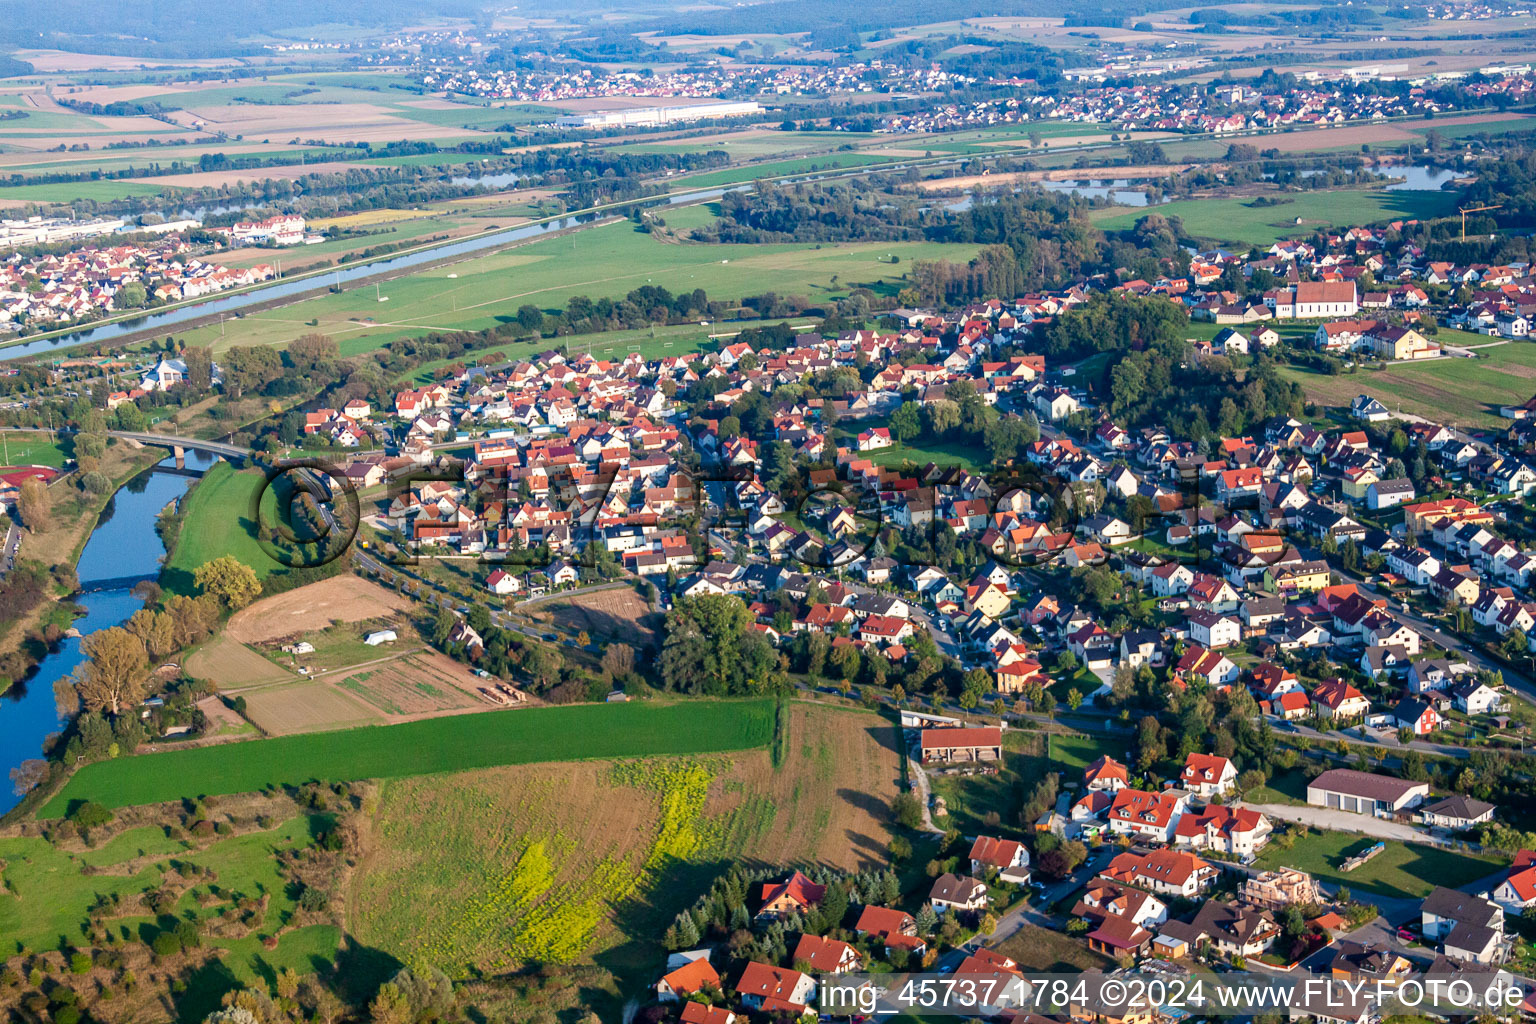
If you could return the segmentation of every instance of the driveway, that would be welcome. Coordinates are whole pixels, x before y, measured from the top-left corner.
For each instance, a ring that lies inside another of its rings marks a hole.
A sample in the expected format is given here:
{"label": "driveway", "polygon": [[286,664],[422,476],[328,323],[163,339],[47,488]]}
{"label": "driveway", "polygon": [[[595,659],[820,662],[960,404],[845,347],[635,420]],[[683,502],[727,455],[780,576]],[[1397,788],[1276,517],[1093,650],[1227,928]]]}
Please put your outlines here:
{"label": "driveway", "polygon": [[1245,804],[1244,805],[1260,811],[1268,816],[1334,831],[1354,832],[1382,839],[1424,842],[1426,838],[1422,832],[1408,825],[1335,809],[1310,805],[1266,804]]}

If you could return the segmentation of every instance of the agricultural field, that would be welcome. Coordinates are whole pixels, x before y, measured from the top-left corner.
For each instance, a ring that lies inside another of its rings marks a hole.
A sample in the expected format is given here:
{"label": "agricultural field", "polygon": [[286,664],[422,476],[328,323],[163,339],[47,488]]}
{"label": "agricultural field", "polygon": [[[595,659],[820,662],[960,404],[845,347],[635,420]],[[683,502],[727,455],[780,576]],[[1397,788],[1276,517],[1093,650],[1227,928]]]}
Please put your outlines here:
{"label": "agricultural field", "polygon": [[1316,832],[1310,830],[1286,850],[1273,841],[1259,856],[1255,867],[1269,870],[1284,865],[1307,871],[1319,880],[1346,886],[1355,891],[1404,898],[1423,898],[1437,885],[1455,889],[1488,877],[1508,865],[1505,859],[1388,840],[1385,851],[1347,875],[1338,869],[1344,860],[1371,845],[1376,840],[1345,832]]}
{"label": "agricultural field", "polygon": [[1255,206],[1253,197],[1180,200],[1123,213],[1113,207],[1093,212],[1092,217],[1105,230],[1129,228],[1149,214],[1180,218],[1188,234],[1217,241],[1267,246],[1282,239],[1311,234],[1319,228],[1367,224],[1395,219],[1439,217],[1454,212],[1455,195],[1448,193],[1398,190],[1353,189],[1294,193],[1265,193],[1276,198],[1294,200],[1277,206]]}
{"label": "agricultural field", "polygon": [[704,288],[711,298],[733,301],[767,291],[805,296],[814,303],[843,296],[860,284],[889,292],[899,288],[913,259],[967,260],[977,251],[973,245],[933,243],[845,243],[741,245],[666,244],[652,238],[625,220],[560,237],[543,239],[449,265],[427,269],[381,285],[382,304],[371,285],[309,299],[227,323],[185,332],[189,344],[212,344],[217,352],[233,344],[284,344],[315,329],[336,338],[344,355],[368,351],[387,341],[437,330],[481,330],[509,322],[523,303],[547,309],[563,308],[570,296],[617,297],[648,283],[679,291]]}
{"label": "agricultural field", "polygon": [[835,169],[858,167],[894,161],[895,156],[843,151],[800,158],[755,163],[683,176],[675,176],[667,180],[676,189],[704,188],[752,181],[759,178],[769,178]]}
{"label": "agricultural field", "polygon": [[264,643],[342,623],[355,623],[405,612],[411,607],[411,602],[394,591],[354,575],[344,574],[259,600],[232,616],[224,630],[224,636],[242,643]]}
{"label": "agricultural field", "polygon": [[[1536,344],[1527,341],[1493,342],[1483,336],[1470,336],[1478,346],[1476,359],[1449,357],[1423,361],[1370,364],[1372,368],[1333,376],[1291,366],[1281,367],[1282,374],[1302,385],[1309,399],[1320,405],[1347,408],[1355,396],[1365,392],[1381,400],[1390,409],[1472,429],[1500,428],[1508,423],[1498,416],[1499,406],[1526,402],[1536,391]],[[1458,343],[1459,332],[1440,332],[1441,343]]]}
{"label": "agricultural field", "polygon": [[332,733],[310,734],[192,749],[94,763],[83,767],[39,813],[44,818],[63,816],[75,801],[90,800],[112,807],[164,802],[191,796],[250,792],[274,785],[295,784],[311,779],[345,780],[387,778],[539,762],[733,751],[767,745],[772,731],[773,706],[764,700],[694,702],[585,705],[498,711]]}
{"label": "agricultural field", "polygon": [[186,671],[194,678],[211,680],[222,690],[234,690],[247,687],[293,680],[292,674],[226,633],[214,637],[202,645],[186,660]]}
{"label": "agricultural field", "polygon": [[623,584],[615,587],[537,602],[523,609],[537,622],[550,624],[573,635],[584,630],[595,643],[624,642],[640,648],[659,645],[662,616],[652,610],[631,585]]}
{"label": "agricultural field", "polygon": [[900,772],[894,725],[869,712],[796,704],[786,708],[787,726],[777,764],[768,752],[497,768],[467,774],[394,780],[383,785],[371,846],[360,864],[349,899],[349,929],[362,941],[409,963],[436,963],[453,974],[506,971],[526,962],[595,964],[608,970],[628,989],[656,967],[654,937],[725,863],[822,864],[853,869],[882,861],[888,839],[887,808]]}

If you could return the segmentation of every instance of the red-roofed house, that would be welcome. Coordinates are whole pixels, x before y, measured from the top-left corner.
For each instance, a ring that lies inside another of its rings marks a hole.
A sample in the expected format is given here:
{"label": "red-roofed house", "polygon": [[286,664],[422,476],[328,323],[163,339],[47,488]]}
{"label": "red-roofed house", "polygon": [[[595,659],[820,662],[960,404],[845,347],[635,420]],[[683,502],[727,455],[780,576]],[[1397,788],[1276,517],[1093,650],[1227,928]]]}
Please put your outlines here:
{"label": "red-roofed house", "polygon": [[661,978],[656,985],[657,998],[665,1002],[682,999],[706,987],[717,989],[721,987],[720,977],[711,964],[707,955],[702,955],[673,970]]}
{"label": "red-roofed house", "polygon": [[1196,849],[1208,849],[1236,856],[1245,857],[1256,853],[1266,845],[1272,832],[1272,826],[1265,815],[1249,807],[1232,807],[1212,804],[1197,813],[1186,814],[1179,820],[1174,837],[1175,844]]}
{"label": "red-roofed house", "polygon": [[792,960],[797,964],[804,963],[809,965],[809,969],[818,973],[844,973],[861,969],[862,962],[858,952],[846,942],[810,934],[802,934],[794,950]]}
{"label": "red-roofed house", "polygon": [[1186,790],[1206,799],[1217,794],[1226,794],[1234,788],[1237,776],[1236,769],[1227,758],[1215,755],[1193,752],[1188,755],[1180,777],[1180,786]]}
{"label": "red-roofed house", "polygon": [[1087,767],[1084,773],[1084,787],[1091,791],[1103,790],[1113,792],[1125,788],[1129,783],[1127,767],[1104,754]]}
{"label": "red-roofed house", "polygon": [[1028,851],[1021,842],[978,835],[969,853],[973,875],[983,876],[987,868],[997,869],[1002,879],[1017,884],[1028,883],[1030,876]]}
{"label": "red-roofed house", "polygon": [[746,965],[736,986],[738,995],[745,1006],[767,1012],[782,1009],[797,1013],[803,1012],[814,995],[816,982],[809,975],[793,970],[752,961]]}
{"label": "red-roofed house", "polygon": [[733,1024],[738,1019],[736,1014],[724,1008],[691,1001],[684,1004],[680,1013],[681,1024]]}
{"label": "red-roofed house", "polygon": [[1117,792],[1108,816],[1111,829],[1115,833],[1167,842],[1171,841],[1178,818],[1184,813],[1187,796],[1168,792],[1152,793],[1127,788]]}
{"label": "red-roofed house", "polygon": [[794,913],[801,913],[819,903],[825,895],[826,887],[812,882],[799,871],[795,871],[786,881],[775,883],[765,883],[762,888],[762,906],[757,915],[759,921],[780,919]]}
{"label": "red-roofed house", "polygon": [[898,909],[865,905],[854,927],[855,934],[876,936],[884,941],[887,951],[894,949],[903,949],[919,955],[926,951],[926,943],[917,933],[916,923],[912,915]]}

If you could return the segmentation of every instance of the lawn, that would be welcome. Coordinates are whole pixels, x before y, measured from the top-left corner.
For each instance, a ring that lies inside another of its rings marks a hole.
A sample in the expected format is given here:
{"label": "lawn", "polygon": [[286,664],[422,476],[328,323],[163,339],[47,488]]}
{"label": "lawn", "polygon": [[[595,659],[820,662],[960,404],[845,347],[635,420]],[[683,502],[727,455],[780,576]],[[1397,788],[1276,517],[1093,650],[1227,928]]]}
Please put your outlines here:
{"label": "lawn", "polygon": [[1498,415],[1500,405],[1524,403],[1536,390],[1536,345],[1522,340],[1490,345],[1487,337],[1442,330],[1438,337],[1442,343],[1483,345],[1476,359],[1444,358],[1415,363],[1399,362],[1372,365],[1370,369],[1333,376],[1289,366],[1280,368],[1283,375],[1303,385],[1309,399],[1321,405],[1348,407],[1354,396],[1363,392],[1379,399],[1390,409],[1420,415],[1459,426],[1493,428],[1508,424]]}
{"label": "lawn", "polygon": [[[252,518],[252,501],[265,478],[259,470],[238,471],[228,463],[221,461],[211,468],[195,486],[183,503],[183,520],[175,546],[162,571],[161,585],[170,592],[194,595],[193,572],[200,566],[218,557],[230,555],[254,569],[260,579],[284,568],[269,556],[256,539],[256,526]],[[267,495],[275,511],[275,496]]]}
{"label": "lawn", "polygon": [[957,442],[911,443],[895,441],[891,447],[862,454],[876,465],[884,467],[897,466],[907,462],[913,462],[920,466],[931,462],[940,466],[959,465],[970,471],[978,471],[988,464],[986,452],[978,447]]}
{"label": "lawn", "polygon": [[1308,872],[1318,879],[1345,886],[1357,892],[1371,892],[1387,896],[1417,898],[1425,897],[1436,886],[1457,888],[1486,877],[1507,866],[1507,860],[1446,850],[1426,845],[1387,841],[1385,851],[1347,875],[1338,869],[1344,860],[1368,847],[1377,840],[1350,833],[1330,831],[1321,833],[1310,831],[1285,851],[1273,842],[1260,854],[1256,865],[1263,870],[1289,866]]}
{"label": "lawn", "polygon": [[703,288],[712,300],[734,301],[771,291],[781,295],[804,295],[813,305],[843,297],[860,284],[891,294],[900,287],[913,260],[945,258],[962,263],[976,253],[975,245],[933,243],[844,243],[748,245],[670,244],[655,240],[626,220],[421,271],[383,284],[380,292],[388,301],[380,304],[372,287],[354,287],[225,323],[222,338],[218,325],[187,332],[188,343],[213,344],[218,351],[236,344],[285,345],[294,338],[317,329],[337,339],[344,355],[359,354],[392,339],[446,330],[482,330],[510,322],[523,303],[550,310],[563,308],[571,296],[618,297],[649,283],[677,292]]}
{"label": "lawn", "polygon": [[1124,740],[1106,739],[1084,736],[1072,736],[1052,734],[1049,740],[1049,755],[1051,763],[1061,770],[1080,773],[1100,757],[1106,755],[1118,760],[1124,760],[1127,756],[1126,750],[1128,742]]}
{"label": "lawn", "polygon": [[110,807],[155,803],[195,796],[249,792],[275,785],[296,785],[312,779],[345,780],[394,777],[536,762],[743,750],[766,745],[772,732],[773,708],[767,701],[691,701],[686,703],[593,705],[495,711],[394,725],[226,744],[94,763],[83,767],[43,809],[40,817],[62,817],[76,801],[91,800]]}
{"label": "lawn", "polygon": [[3,443],[0,447],[0,464],[8,466],[38,465],[58,468],[63,466],[67,454],[63,445],[48,435],[35,433],[14,433],[8,432],[3,434]]}
{"label": "lawn", "polygon": [[1455,198],[1453,193],[1354,189],[1344,190],[1274,194],[1279,198],[1295,200],[1278,206],[1254,207],[1252,197],[1184,200],[1119,213],[1113,208],[1093,213],[1093,219],[1105,230],[1129,228],[1149,213],[1181,218],[1185,231],[1193,236],[1231,243],[1267,245],[1285,238],[1309,235],[1321,227],[1356,226],[1402,218],[1422,218],[1448,215],[1454,211]]}

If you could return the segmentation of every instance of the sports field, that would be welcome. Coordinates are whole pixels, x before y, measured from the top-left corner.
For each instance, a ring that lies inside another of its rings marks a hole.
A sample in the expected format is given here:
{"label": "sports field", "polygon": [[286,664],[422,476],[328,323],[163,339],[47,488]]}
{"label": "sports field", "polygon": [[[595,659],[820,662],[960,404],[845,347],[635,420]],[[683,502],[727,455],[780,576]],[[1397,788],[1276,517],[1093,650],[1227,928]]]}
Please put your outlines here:
{"label": "sports field", "polygon": [[155,803],[195,796],[250,792],[274,785],[295,785],[312,779],[341,780],[397,777],[511,764],[741,750],[767,745],[772,730],[773,706],[765,700],[583,705],[491,712],[341,732],[302,735],[153,754],[86,765],[42,810],[41,818],[62,817],[76,801],[90,800],[111,807]]}
{"label": "sports field", "polygon": [[4,443],[0,450],[0,464],[11,466],[34,465],[62,468],[66,457],[65,447],[49,435],[29,432],[7,432],[3,434]]}
{"label": "sports field", "polygon": [[1274,206],[1253,206],[1254,198],[1234,198],[1183,200],[1126,212],[1111,208],[1091,214],[1100,227],[1109,230],[1129,228],[1145,215],[1154,213],[1167,218],[1180,217],[1187,233],[1197,237],[1232,243],[1267,245],[1282,239],[1308,235],[1320,228],[1361,225],[1396,219],[1440,217],[1454,212],[1455,196],[1451,193],[1361,189],[1275,194],[1276,198],[1295,201]]}
{"label": "sports field", "polygon": [[680,292],[702,287],[713,300],[735,301],[766,292],[804,296],[814,304],[841,297],[860,284],[888,291],[899,288],[913,260],[946,258],[963,263],[977,252],[973,245],[929,243],[839,243],[748,245],[671,244],[657,241],[626,220],[415,273],[383,284],[377,291],[371,285],[317,297],[226,323],[222,338],[218,325],[187,332],[188,343],[214,345],[216,351],[234,344],[284,345],[300,335],[318,330],[337,339],[344,355],[368,351],[389,340],[440,330],[481,330],[509,322],[523,303],[557,311],[573,296],[618,297],[649,283]]}

